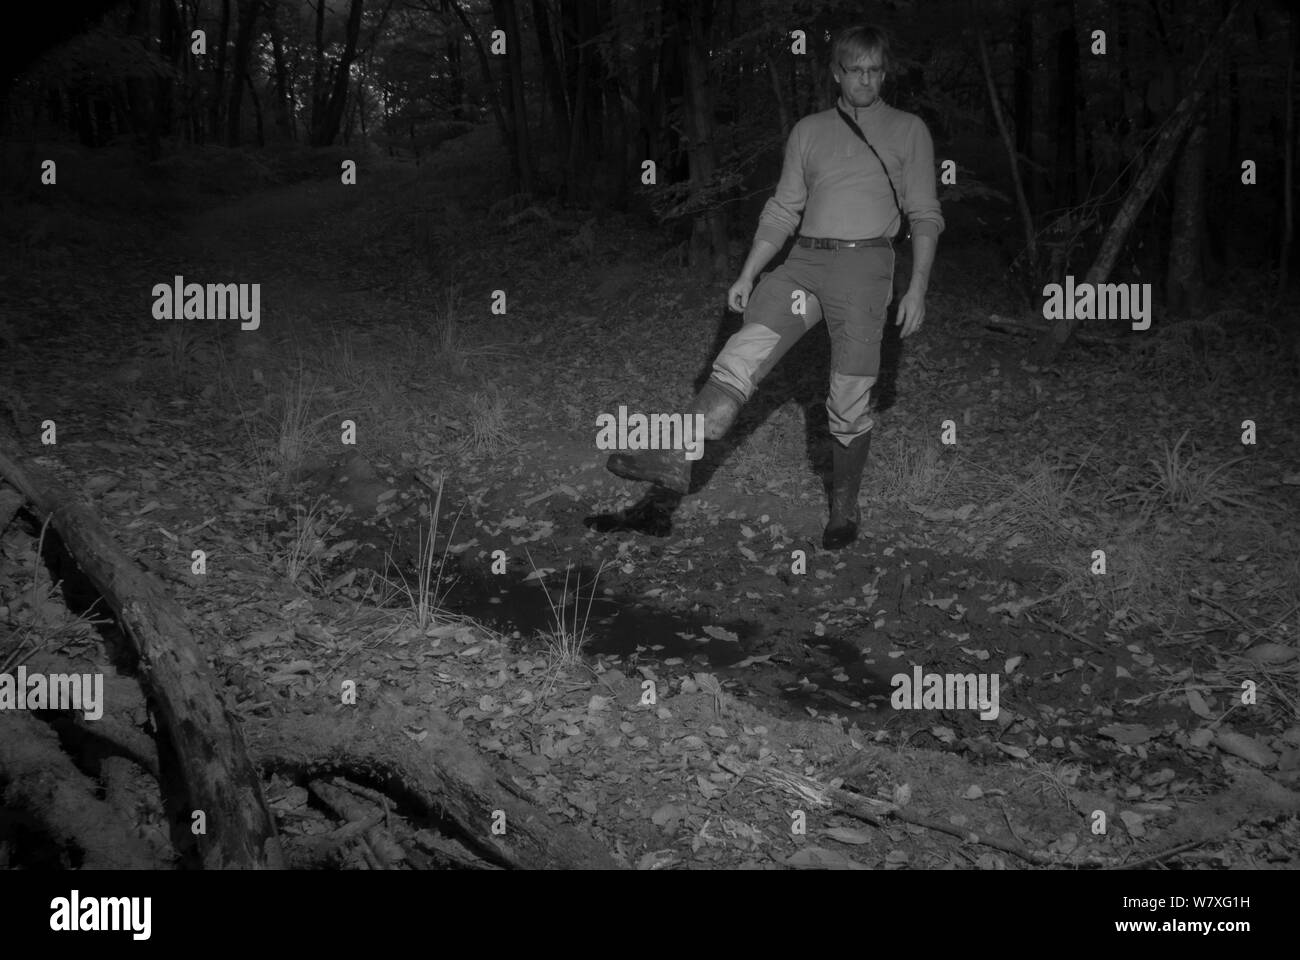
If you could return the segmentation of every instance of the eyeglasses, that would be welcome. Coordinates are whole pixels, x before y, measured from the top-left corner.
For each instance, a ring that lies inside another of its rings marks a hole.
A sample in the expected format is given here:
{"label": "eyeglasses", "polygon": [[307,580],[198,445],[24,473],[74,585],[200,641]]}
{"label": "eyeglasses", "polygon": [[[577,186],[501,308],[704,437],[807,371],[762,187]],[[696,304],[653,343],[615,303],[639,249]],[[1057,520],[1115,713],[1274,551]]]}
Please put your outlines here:
{"label": "eyeglasses", "polygon": [[842,73],[847,76],[860,83],[866,78],[870,78],[874,82],[879,81],[885,72],[883,67],[872,67],[865,69],[859,67],[847,68],[841,62],[839,65]]}

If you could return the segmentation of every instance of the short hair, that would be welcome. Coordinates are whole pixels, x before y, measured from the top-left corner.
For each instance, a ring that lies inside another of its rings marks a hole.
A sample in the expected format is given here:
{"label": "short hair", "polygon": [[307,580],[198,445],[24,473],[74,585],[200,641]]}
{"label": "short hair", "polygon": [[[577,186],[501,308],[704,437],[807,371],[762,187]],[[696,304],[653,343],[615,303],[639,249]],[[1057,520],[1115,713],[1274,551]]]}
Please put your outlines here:
{"label": "short hair", "polygon": [[882,29],[866,24],[860,24],[841,30],[835,39],[832,50],[832,59],[837,66],[845,57],[851,63],[873,52],[879,52],[882,66],[886,72],[892,72],[893,64],[888,35]]}

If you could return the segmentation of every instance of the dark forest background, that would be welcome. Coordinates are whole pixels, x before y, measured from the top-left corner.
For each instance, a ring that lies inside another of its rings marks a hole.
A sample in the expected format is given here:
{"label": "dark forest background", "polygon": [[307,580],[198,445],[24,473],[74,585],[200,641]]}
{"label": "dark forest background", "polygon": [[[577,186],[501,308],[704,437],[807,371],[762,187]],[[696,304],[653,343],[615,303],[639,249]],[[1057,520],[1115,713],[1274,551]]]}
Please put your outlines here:
{"label": "dark forest background", "polygon": [[[830,104],[827,62],[831,31],[863,16],[863,4],[831,0],[788,3],[730,0],[84,0],[37,9],[27,27],[8,34],[0,117],[7,141],[5,189],[40,196],[27,166],[47,143],[90,152],[127,151],[143,177],[176,178],[212,163],[211,177],[320,175],[332,165],[312,162],[310,152],[341,147],[357,158],[376,151],[419,161],[445,141],[487,123],[508,147],[512,193],[592,210],[638,212],[687,239],[688,259],[722,277],[729,271],[728,240],[751,232],[754,213],[775,180],[783,139],[796,119]],[[870,13],[896,37],[897,65],[885,94],[892,104],[922,115],[935,135],[938,161],[956,163],[956,182],[944,184],[942,200],[981,215],[959,225],[997,245],[1029,291],[1071,270],[1105,280],[1117,269],[1155,281],[1175,314],[1202,303],[1206,284],[1241,264],[1264,268],[1284,290],[1293,258],[1295,141],[1294,68],[1300,37],[1293,8],[1277,2],[962,2],[872,4]],[[1255,167],[1255,186],[1241,185],[1246,161]],[[642,182],[646,160],[656,163],[655,184]]]}

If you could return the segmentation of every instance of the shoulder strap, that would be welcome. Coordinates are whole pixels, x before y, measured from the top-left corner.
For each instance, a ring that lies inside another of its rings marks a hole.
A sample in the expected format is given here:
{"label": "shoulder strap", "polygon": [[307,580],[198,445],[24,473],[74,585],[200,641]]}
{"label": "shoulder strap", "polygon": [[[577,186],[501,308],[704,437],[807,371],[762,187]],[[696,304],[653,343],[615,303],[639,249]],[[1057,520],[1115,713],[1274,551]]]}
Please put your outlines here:
{"label": "shoulder strap", "polygon": [[835,108],[840,117],[855,135],[859,139],[865,144],[880,164],[889,184],[895,205],[901,222],[904,216],[894,185],[882,158],[865,136],[859,125],[845,112],[837,104]]}

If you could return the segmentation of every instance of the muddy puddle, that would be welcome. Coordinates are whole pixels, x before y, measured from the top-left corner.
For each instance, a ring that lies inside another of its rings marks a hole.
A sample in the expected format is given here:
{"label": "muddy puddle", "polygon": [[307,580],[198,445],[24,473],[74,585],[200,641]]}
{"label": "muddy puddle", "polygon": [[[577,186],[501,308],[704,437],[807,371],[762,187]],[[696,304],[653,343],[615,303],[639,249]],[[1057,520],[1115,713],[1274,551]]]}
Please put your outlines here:
{"label": "muddy puddle", "polygon": [[[569,566],[569,557],[593,554],[580,503],[530,511],[526,522],[504,504],[479,504],[476,517],[463,516],[458,533],[445,510],[436,542],[463,543],[465,549],[448,557],[439,582],[447,589],[440,603],[450,613],[472,618],[519,643],[520,653],[543,650],[561,607],[569,630],[576,622],[586,640],[583,654],[630,673],[645,665],[662,678],[710,672],[729,693],[783,719],[839,719],[896,740],[939,746],[988,734],[990,728],[975,711],[897,710],[890,707],[895,677],[914,673],[969,676],[1000,674],[1008,713],[1030,718],[1078,709],[1082,690],[1117,707],[1143,691],[1129,670],[1116,669],[1124,650],[1102,634],[1080,638],[1046,628],[1033,617],[1056,612],[1038,603],[1054,588],[1050,574],[987,557],[970,558],[880,536],[833,555],[800,541],[792,545],[808,549],[808,572],[794,576],[789,567],[791,540],[769,544],[742,520],[721,518],[662,538],[619,532],[600,540],[620,561],[602,568]],[[416,582],[420,493],[394,512],[345,521],[333,535],[354,540],[358,546],[339,562],[379,573],[391,582]],[[369,493],[414,485],[376,477],[367,463],[348,465],[344,499],[355,509],[376,506],[355,496],[358,480]],[[499,549],[510,560],[506,572],[494,573],[478,561]],[[739,562],[737,542],[764,555]]]}
{"label": "muddy puddle", "polygon": [[[513,571],[497,575],[469,562],[450,562],[444,570],[442,606],[450,613],[471,618],[526,645],[537,646],[555,632],[559,609],[569,630],[575,623],[586,639],[584,656],[619,664],[625,671],[639,663],[653,665],[657,674],[709,672],[718,678],[730,694],[749,700],[763,710],[788,719],[806,719],[827,713],[877,727],[887,717],[891,675],[911,665],[888,657],[878,662],[862,639],[797,629],[762,610],[753,610],[750,617],[722,618],[666,609],[607,586],[590,589],[597,580],[595,568],[548,569],[545,577]],[[608,584],[611,575],[605,570],[600,581]],[[413,581],[413,569],[399,572]]]}

